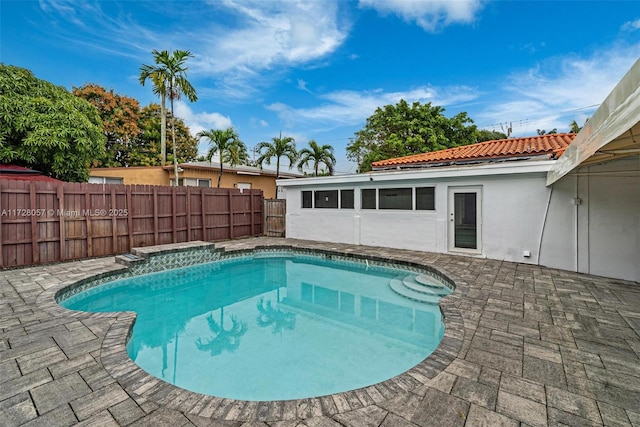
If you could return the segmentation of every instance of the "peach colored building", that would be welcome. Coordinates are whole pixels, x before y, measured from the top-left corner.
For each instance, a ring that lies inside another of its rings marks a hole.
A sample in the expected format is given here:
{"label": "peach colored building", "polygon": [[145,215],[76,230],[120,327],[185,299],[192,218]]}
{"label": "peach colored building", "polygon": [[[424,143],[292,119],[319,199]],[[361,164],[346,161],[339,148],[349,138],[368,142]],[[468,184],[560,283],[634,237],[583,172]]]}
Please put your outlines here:
{"label": "peach colored building", "polygon": [[[89,183],[107,183],[131,185],[137,184],[167,186],[173,185],[175,179],[173,166],[161,166],[120,167],[110,168],[91,168]],[[262,190],[265,199],[277,198],[276,175],[275,171],[246,166],[238,166],[232,167],[224,165],[220,188],[258,189]],[[178,170],[178,185],[185,186],[217,187],[220,168],[219,163],[205,162],[180,163]],[[280,179],[297,178],[303,175],[280,171]]]}

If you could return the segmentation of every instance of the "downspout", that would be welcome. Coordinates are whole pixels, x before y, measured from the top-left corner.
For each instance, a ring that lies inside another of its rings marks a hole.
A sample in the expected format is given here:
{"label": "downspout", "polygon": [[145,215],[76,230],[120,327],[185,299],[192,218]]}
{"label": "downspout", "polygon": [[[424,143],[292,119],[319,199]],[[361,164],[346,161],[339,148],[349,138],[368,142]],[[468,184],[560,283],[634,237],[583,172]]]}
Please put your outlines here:
{"label": "downspout", "polygon": [[579,177],[580,176],[576,175],[575,198],[574,197],[575,203],[575,271],[579,273],[579,214],[578,210],[579,204],[577,203],[578,197]]}
{"label": "downspout", "polygon": [[[590,229],[591,225],[590,220],[590,189],[589,187],[590,179],[589,175],[587,175],[586,182],[587,187],[586,191],[587,197],[586,216],[587,224],[586,242],[587,258],[587,273],[590,274]],[[591,168],[587,167],[588,171]]]}
{"label": "downspout", "polygon": [[540,237],[539,241],[539,245],[537,255],[537,265],[540,265],[541,251],[544,234],[544,232],[546,227],[546,223],[550,207],[551,197],[552,199],[553,188],[553,184],[550,189],[550,190],[546,207],[543,219],[542,228]]}

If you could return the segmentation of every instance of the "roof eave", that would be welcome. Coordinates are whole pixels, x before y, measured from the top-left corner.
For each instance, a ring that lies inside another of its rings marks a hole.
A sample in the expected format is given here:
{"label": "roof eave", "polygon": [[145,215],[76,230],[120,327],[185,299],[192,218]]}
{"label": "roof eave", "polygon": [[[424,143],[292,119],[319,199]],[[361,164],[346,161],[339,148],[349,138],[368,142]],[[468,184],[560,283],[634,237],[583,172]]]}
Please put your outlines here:
{"label": "roof eave", "polygon": [[480,158],[460,159],[456,159],[436,161],[410,163],[396,164],[373,168],[374,171],[411,169],[422,168],[430,168],[451,166],[460,165],[486,164],[489,163],[500,163],[514,161],[534,160],[541,159],[553,159],[554,153],[544,152],[546,153],[533,153],[525,155],[505,156]]}
{"label": "roof eave", "polygon": [[605,162],[613,159],[634,156],[640,156],[640,59],[638,59],[603,102],[566,150],[558,163],[548,172],[546,185],[551,185],[579,166]]}
{"label": "roof eave", "polygon": [[373,181],[377,183],[422,179],[469,178],[487,176],[530,174],[546,174],[557,160],[529,160],[531,161],[491,163],[468,165],[457,165],[444,167],[409,170],[377,171],[366,173],[358,174],[308,178],[300,178],[292,180],[277,180],[276,184],[283,187],[292,187],[316,185],[351,185],[361,183],[367,183]]}

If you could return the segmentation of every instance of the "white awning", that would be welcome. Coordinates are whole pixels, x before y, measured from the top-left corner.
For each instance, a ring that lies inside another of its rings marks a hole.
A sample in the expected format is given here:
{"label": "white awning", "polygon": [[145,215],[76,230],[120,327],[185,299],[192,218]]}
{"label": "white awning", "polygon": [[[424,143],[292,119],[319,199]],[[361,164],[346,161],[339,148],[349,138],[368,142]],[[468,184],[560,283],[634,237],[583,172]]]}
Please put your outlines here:
{"label": "white awning", "polygon": [[635,63],[591,117],[547,175],[546,185],[550,185],[557,181],[577,167],[592,164],[605,162],[614,159],[633,156],[640,156],[640,58]]}

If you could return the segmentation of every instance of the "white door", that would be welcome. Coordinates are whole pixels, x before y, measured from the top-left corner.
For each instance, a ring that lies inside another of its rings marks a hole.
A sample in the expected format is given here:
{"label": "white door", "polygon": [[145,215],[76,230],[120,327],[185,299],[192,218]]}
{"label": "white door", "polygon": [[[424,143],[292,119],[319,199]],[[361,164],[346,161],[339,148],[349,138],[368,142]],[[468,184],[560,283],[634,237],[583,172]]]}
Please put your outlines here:
{"label": "white door", "polygon": [[481,211],[482,201],[482,194],[481,187],[459,187],[455,188],[449,188],[448,249],[455,252],[481,253],[482,219]]}

